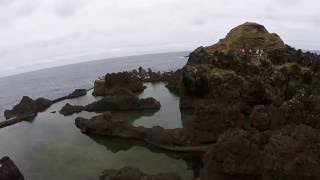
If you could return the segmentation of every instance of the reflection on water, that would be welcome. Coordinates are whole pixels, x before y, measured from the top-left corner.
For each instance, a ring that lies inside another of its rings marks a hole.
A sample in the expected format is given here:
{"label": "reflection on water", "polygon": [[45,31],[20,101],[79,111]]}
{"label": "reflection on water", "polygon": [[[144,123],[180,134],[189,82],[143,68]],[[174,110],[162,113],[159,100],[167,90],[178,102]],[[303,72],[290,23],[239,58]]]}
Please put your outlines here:
{"label": "reflection on water", "polygon": [[140,98],[154,97],[156,100],[160,101],[161,105],[161,110],[154,112],[146,111],[140,112],[142,111],[127,112],[129,113],[114,112],[113,114],[116,118],[130,121],[136,126],[142,126],[147,127],[160,126],[169,129],[180,128],[185,127],[192,117],[191,113],[187,111],[180,112],[179,105],[179,97],[170,92],[166,87],[164,83],[144,83],[147,87],[144,92],[139,95]]}
{"label": "reflection on water", "polygon": [[[186,179],[192,179],[193,175],[192,166],[192,159],[188,156],[184,156],[180,154],[166,153],[140,143],[127,140],[123,140],[103,137],[90,137],[81,133],[74,124],[74,119],[79,116],[89,118],[97,114],[85,112],[67,117],[62,116],[58,113],[49,113],[55,111],[59,111],[64,104],[68,102],[72,104],[87,104],[97,99],[89,94],[83,97],[72,100],[68,100],[55,104],[45,112],[39,114],[35,120],[31,122],[23,122],[0,130],[0,156],[10,156],[16,163],[24,175],[26,179],[35,180],[61,180],[86,179],[89,177],[97,177],[104,169],[113,168],[120,168],[126,166],[134,166],[139,168],[143,171],[151,174],[163,172],[175,172]],[[154,85],[148,84],[148,89],[140,96],[152,96],[161,101],[162,106],[161,110],[157,112],[137,112],[131,113],[128,117],[136,120],[134,125],[144,125],[148,126],[159,125],[169,128],[181,127],[184,123],[181,122],[181,115],[178,108],[178,98],[170,94],[165,88],[163,84],[158,84]]]}

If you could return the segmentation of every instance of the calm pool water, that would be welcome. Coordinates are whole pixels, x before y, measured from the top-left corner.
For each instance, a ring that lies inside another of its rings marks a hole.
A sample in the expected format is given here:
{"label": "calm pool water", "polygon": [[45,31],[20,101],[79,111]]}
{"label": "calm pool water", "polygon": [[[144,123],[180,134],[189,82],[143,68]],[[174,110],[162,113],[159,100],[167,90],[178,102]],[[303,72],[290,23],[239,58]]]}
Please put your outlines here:
{"label": "calm pool water", "polygon": [[185,126],[191,120],[192,116],[191,112],[186,111],[180,112],[179,105],[179,97],[173,94],[165,87],[165,83],[144,83],[147,88],[143,93],[138,96],[141,98],[153,97],[161,103],[161,109],[158,111],[146,111],[142,112],[138,111],[125,113],[117,112],[113,113],[116,118],[123,119],[133,122],[133,125],[138,126],[151,127],[156,126],[160,126],[168,129],[181,128]]}
{"label": "calm pool water", "polygon": [[[139,168],[143,171],[150,174],[168,172],[176,172],[186,180],[194,178],[191,162],[182,156],[184,155],[165,152],[146,146],[143,143],[126,140],[96,136],[90,137],[80,132],[74,124],[74,119],[79,116],[89,118],[97,114],[84,112],[67,117],[62,116],[58,113],[50,113],[54,111],[58,112],[65,103],[78,104],[84,105],[97,100],[90,93],[83,97],[72,100],[63,101],[55,104],[46,111],[38,115],[34,121],[30,122],[23,122],[0,130],[0,157],[7,156],[11,157],[19,167],[27,180],[73,180],[97,178],[104,169],[115,168],[120,168],[126,166],[134,166]],[[116,117],[131,121],[135,125],[142,125],[148,127],[158,125],[168,128],[176,128],[184,126],[192,116],[184,113],[182,121],[178,105],[179,98],[172,94],[166,89],[164,83],[158,84],[147,84],[147,89],[139,96],[144,97],[154,97],[161,102],[162,106],[161,110],[154,112],[141,112],[113,113]]]}

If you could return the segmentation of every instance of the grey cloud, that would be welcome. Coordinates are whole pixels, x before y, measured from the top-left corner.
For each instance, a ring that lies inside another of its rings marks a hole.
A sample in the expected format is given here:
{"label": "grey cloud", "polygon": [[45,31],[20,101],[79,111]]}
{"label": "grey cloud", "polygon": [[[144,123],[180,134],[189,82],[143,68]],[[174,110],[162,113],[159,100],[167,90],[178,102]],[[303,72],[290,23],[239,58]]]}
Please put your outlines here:
{"label": "grey cloud", "polygon": [[195,19],[192,23],[192,25],[200,27],[204,26],[206,23],[207,22],[203,19]]}
{"label": "grey cloud", "polygon": [[17,0],[0,0],[0,4],[1,6],[8,5],[9,5],[15,2]]}
{"label": "grey cloud", "polygon": [[1,52],[5,52],[0,62],[0,66],[13,66],[22,62],[27,63],[45,57],[55,57],[59,55],[75,55],[84,51],[104,51],[117,49],[114,55],[120,56],[134,53],[134,46],[156,52],[160,49],[164,51],[189,50],[201,45],[209,45],[224,37],[230,28],[246,21],[254,21],[264,24],[268,30],[280,34],[285,41],[294,46],[304,49],[320,49],[320,43],[312,40],[320,39],[320,35],[316,32],[320,31],[320,14],[318,10],[320,4],[318,0],[303,1],[299,0],[246,0],[240,1],[230,0],[110,0],[0,0],[0,46]]}
{"label": "grey cloud", "polygon": [[80,8],[84,6],[83,0],[82,2],[81,0],[75,1],[71,0],[69,1],[65,1],[59,4],[57,4],[54,10],[56,14],[64,18],[68,18],[74,15]]}

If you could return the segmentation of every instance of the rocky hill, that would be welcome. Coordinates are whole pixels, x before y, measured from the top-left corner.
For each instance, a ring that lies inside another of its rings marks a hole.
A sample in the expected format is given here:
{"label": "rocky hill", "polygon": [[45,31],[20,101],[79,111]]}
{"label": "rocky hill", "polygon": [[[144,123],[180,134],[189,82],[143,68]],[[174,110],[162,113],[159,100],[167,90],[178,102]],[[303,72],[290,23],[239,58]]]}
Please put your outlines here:
{"label": "rocky hill", "polygon": [[218,43],[208,47],[206,47],[206,51],[213,52],[218,51],[223,52],[238,51],[243,48],[246,49],[250,49],[254,50],[259,49],[282,49],[285,47],[284,43],[278,35],[274,33],[269,33],[264,26],[259,24],[250,22],[247,22],[234,28],[229,32],[225,38],[220,40]]}
{"label": "rocky hill", "polygon": [[[181,108],[194,108],[195,116],[189,128],[185,129],[186,138],[191,142],[204,143],[213,142],[203,159],[205,165],[200,180],[209,180],[214,178],[227,180],[231,179],[240,180],[248,179],[257,180],[266,179],[270,180],[277,179],[290,180],[309,179],[320,179],[320,105],[320,56],[309,52],[305,53],[283,44],[282,40],[276,35],[268,33],[263,26],[251,23],[245,23],[232,30],[225,39],[210,47],[200,47],[190,54],[189,60],[182,70],[182,79],[180,86],[180,91],[182,95],[180,104]],[[257,48],[264,49],[263,53],[247,52],[240,54],[232,50],[245,46],[249,48]],[[265,37],[265,41],[258,41],[260,35]]]}

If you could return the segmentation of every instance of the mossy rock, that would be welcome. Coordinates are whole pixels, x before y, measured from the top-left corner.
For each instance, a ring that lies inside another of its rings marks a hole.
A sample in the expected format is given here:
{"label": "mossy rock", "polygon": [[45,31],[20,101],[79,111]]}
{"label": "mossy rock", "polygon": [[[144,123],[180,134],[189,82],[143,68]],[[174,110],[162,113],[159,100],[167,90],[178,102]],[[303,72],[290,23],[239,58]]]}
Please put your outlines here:
{"label": "mossy rock", "polygon": [[285,44],[277,34],[273,33],[269,33],[264,26],[259,24],[250,22],[247,22],[234,28],[229,32],[225,38],[220,40],[218,43],[208,47],[206,47],[207,51],[212,53],[217,51],[220,52],[225,52],[225,53],[234,51],[237,52],[242,48],[255,50],[258,49],[264,50],[277,49],[285,49]]}
{"label": "mossy rock", "polygon": [[227,77],[231,75],[235,75],[235,72],[231,70],[229,70],[218,68],[211,68],[208,73],[208,75],[211,79],[211,77],[216,77],[223,78]]}
{"label": "mossy rock", "polygon": [[287,63],[277,66],[275,66],[276,69],[285,74],[291,75],[293,74],[297,74],[301,72],[301,70],[300,66],[296,63]]}

